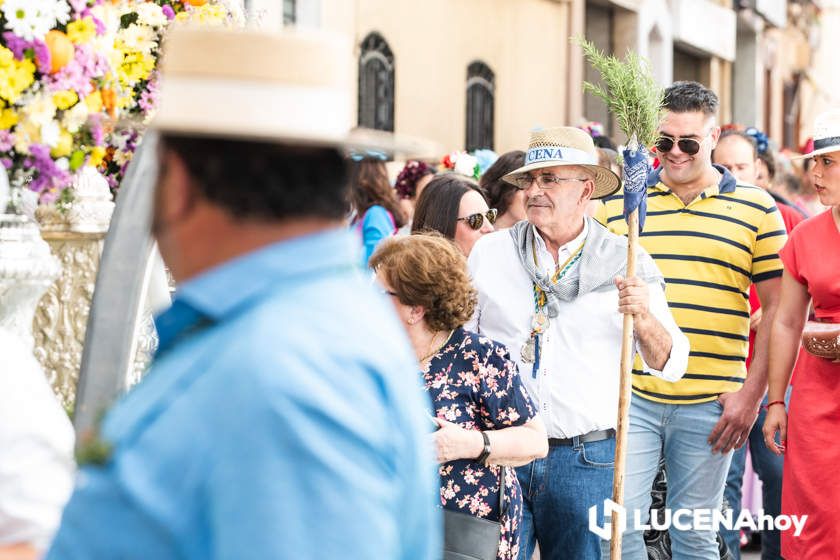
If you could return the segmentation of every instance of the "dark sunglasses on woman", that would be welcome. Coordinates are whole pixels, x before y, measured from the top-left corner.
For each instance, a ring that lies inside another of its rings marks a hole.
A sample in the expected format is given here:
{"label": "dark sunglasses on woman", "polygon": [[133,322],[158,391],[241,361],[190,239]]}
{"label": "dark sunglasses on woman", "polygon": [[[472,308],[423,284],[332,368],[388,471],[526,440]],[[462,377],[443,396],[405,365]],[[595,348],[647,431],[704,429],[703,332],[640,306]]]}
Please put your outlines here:
{"label": "dark sunglasses on woman", "polygon": [[461,218],[457,218],[457,221],[465,221],[468,226],[473,230],[479,230],[483,225],[485,217],[491,225],[495,223],[497,215],[497,209],[491,209],[484,213],[477,213]]}
{"label": "dark sunglasses on woman", "polygon": [[663,135],[656,141],[655,146],[659,153],[665,153],[670,152],[676,142],[680,150],[687,155],[694,155],[698,153],[700,149],[700,141],[692,138],[674,138]]}

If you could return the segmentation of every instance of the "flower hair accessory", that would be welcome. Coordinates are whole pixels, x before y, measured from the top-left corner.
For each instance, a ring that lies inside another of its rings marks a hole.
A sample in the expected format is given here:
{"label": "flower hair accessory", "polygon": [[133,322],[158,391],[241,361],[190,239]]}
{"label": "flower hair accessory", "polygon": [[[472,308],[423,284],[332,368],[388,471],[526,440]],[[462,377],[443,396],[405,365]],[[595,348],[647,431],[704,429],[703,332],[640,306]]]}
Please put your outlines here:
{"label": "flower hair accessory", "polygon": [[481,170],[478,159],[466,152],[453,152],[444,156],[441,162],[443,168],[478,180],[480,176]]}
{"label": "flower hair accessory", "polygon": [[766,134],[754,127],[750,127],[746,129],[745,128],[744,133],[752,137],[756,141],[757,150],[759,154],[763,154],[767,152],[769,145],[769,140]]}
{"label": "flower hair accessory", "polygon": [[593,138],[605,135],[604,127],[602,123],[595,121],[590,121],[579,127],[580,128],[585,131]]}
{"label": "flower hair accessory", "polygon": [[423,177],[430,174],[434,174],[434,169],[426,163],[421,161],[412,160],[407,163],[397,176],[395,186],[398,196],[402,199],[406,199],[415,198],[417,182]]}

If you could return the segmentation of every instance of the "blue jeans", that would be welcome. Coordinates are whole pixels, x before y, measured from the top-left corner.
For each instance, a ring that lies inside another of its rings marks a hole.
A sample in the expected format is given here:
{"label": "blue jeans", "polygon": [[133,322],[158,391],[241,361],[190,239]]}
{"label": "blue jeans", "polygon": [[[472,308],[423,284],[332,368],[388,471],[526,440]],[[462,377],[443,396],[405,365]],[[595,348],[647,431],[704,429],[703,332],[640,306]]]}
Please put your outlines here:
{"label": "blue jeans", "polygon": [[[766,395],[756,421],[749,435],[748,445],[742,447],[734,452],[730,469],[727,477],[724,495],[735,516],[739,514],[742,508],[742,488],[747,448],[749,447],[753,467],[762,482],[762,506],[765,514],[775,516],[781,514],[781,501],[783,456],[777,456],[768,449],[764,443],[762,430],[766,416],[765,406],[768,401]],[[762,560],[777,560],[781,558],[780,545],[780,534],[778,530],[766,530],[761,532]],[[740,530],[721,530],[722,535],[735,560],[740,560]],[[785,396],[786,404],[790,399],[790,387]]]}
{"label": "blue jeans", "polygon": [[[600,441],[573,445],[550,447],[548,456],[516,469],[523,494],[523,517],[521,528],[519,560],[530,560],[534,553],[535,543],[539,543],[541,560],[600,560],[604,551],[609,551],[609,543],[588,530],[589,524],[589,508],[597,504],[599,512],[603,518],[603,501],[611,497],[612,489],[615,446],[615,438]],[[600,518],[601,527],[604,520]]]}
{"label": "blue jeans", "polygon": [[[642,531],[635,531],[631,521],[638,509],[642,523],[648,523],[651,503],[651,487],[658,468],[660,456],[664,453],[667,482],[666,507],[674,511],[678,509],[720,509],[726,476],[728,472],[731,454],[713,454],[707,440],[722,411],[722,405],[716,401],[698,404],[665,404],[647,400],[634,394],[631,401],[629,420],[627,462],[625,478],[625,506],[628,512],[628,528],[623,537],[622,559],[647,560]],[[720,560],[715,531],[681,530],[671,526],[670,531],[672,558]]]}

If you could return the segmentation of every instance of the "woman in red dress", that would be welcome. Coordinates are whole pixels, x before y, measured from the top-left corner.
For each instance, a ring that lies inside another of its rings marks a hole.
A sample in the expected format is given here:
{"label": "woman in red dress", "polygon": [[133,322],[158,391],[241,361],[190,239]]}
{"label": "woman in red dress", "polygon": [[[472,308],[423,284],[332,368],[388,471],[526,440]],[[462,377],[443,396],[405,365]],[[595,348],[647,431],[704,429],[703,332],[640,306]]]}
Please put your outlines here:
{"label": "woman in red dress", "polygon": [[[763,431],[766,445],[776,453],[785,453],[782,499],[782,514],[808,517],[800,536],[792,529],[782,531],[782,554],[787,560],[800,559],[815,560],[840,558],[840,486],[837,475],[840,464],[840,445],[837,440],[840,421],[840,355],[835,352],[833,359],[802,352],[797,362],[796,357],[809,305],[812,300],[816,321],[835,324],[840,330],[840,111],[833,111],[818,118],[815,128],[815,150],[805,157],[813,157],[812,178],[821,202],[830,209],[798,225],[780,254],[785,267],[781,298],[771,334],[769,375],[768,412]],[[787,413],[782,401],[795,363],[796,384]],[[781,444],[773,438],[778,431]],[[839,341],[834,340],[834,353]]]}

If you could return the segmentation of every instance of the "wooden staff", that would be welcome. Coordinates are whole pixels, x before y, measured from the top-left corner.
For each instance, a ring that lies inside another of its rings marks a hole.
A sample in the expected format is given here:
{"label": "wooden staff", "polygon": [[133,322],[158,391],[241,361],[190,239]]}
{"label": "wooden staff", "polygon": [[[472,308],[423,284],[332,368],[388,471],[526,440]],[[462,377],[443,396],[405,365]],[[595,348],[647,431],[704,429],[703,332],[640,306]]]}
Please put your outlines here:
{"label": "wooden staff", "polygon": [[[615,455],[613,489],[612,500],[617,504],[624,505],[624,485],[627,441],[632,382],[631,377],[635,352],[633,322],[633,314],[624,314],[623,322],[622,345],[620,367],[620,383]],[[638,208],[631,212],[628,218],[628,247],[626,279],[634,277],[636,268],[636,254],[639,232]],[[610,560],[620,560],[622,547],[622,532],[619,523],[619,515],[618,511],[612,511],[610,554]]]}

